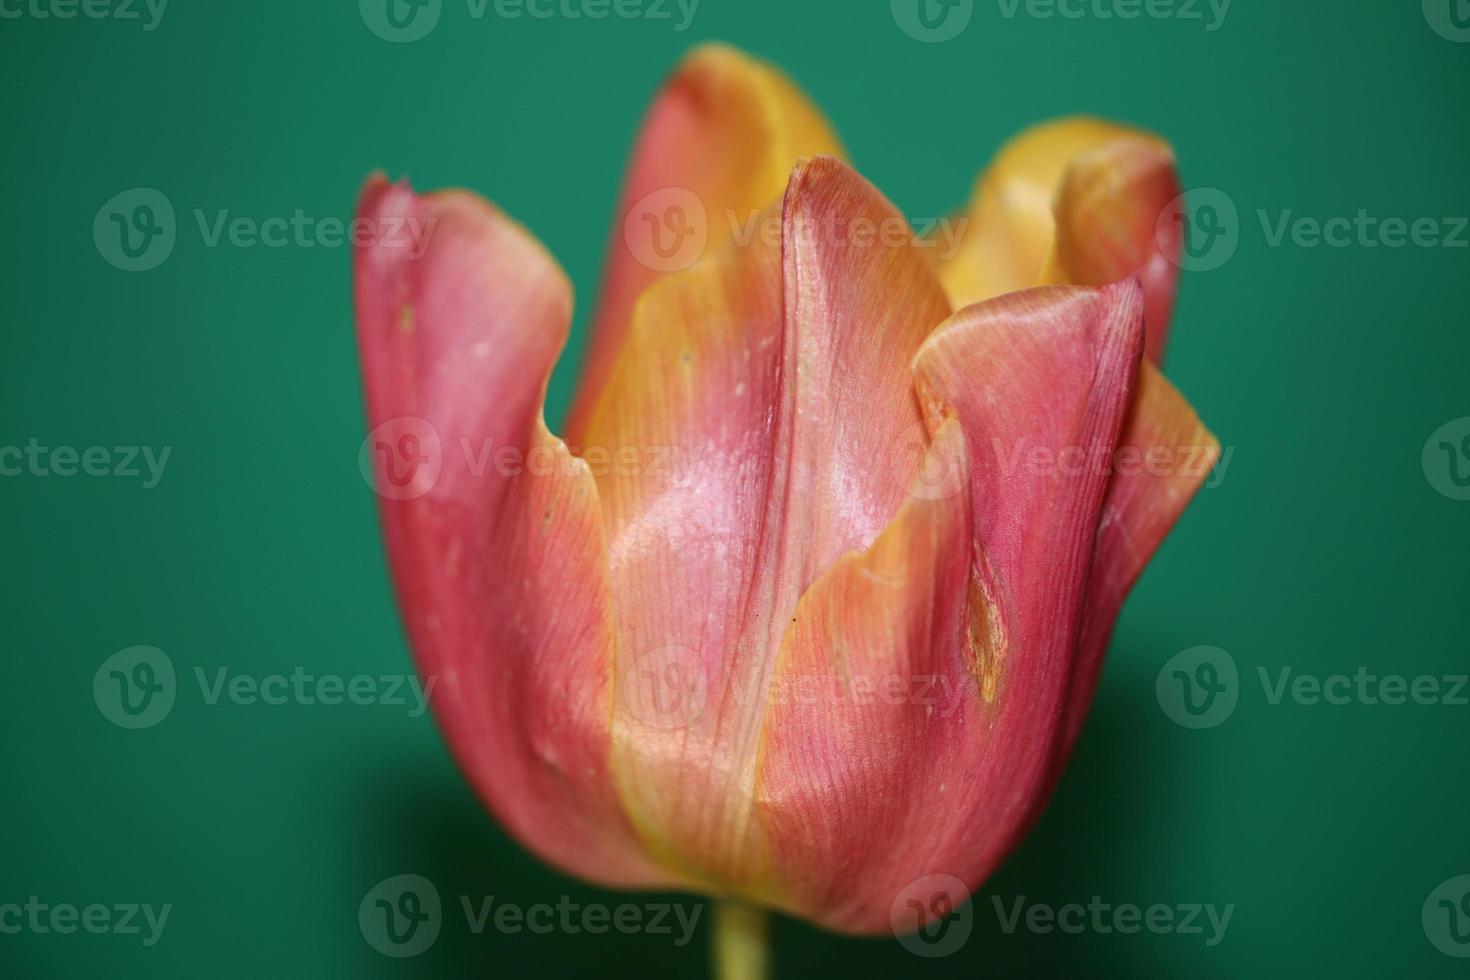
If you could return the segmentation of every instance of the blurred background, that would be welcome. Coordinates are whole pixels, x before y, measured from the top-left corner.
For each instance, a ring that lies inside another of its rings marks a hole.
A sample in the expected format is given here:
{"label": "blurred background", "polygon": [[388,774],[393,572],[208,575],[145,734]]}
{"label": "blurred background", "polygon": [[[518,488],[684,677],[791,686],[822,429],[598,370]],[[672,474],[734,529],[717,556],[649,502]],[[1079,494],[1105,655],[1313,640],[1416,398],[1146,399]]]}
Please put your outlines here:
{"label": "blurred background", "polygon": [[[781,65],[826,110],[860,170],[911,216],[951,213],[1002,140],[1039,119],[1087,111],[1163,133],[1217,231],[1182,280],[1167,368],[1227,453],[1124,609],[1091,720],[1055,801],[1030,838],[962,914],[964,940],[928,958],[893,940],[842,940],[785,919],[774,925],[777,976],[1464,976],[1470,961],[1470,687],[1466,616],[1470,582],[1470,123],[1470,6],[1462,0],[1360,4],[1202,0],[862,0],[653,0],[595,20],[596,0],[548,0],[534,10],[462,0],[385,4],[0,0],[1,159],[0,449],[6,625],[0,728],[7,800],[0,810],[0,976],[288,977],[699,976],[706,970],[708,910],[697,898],[606,893],[547,870],[502,833],[469,791],[404,678],[412,675],[357,454],[364,432],[350,301],[349,250],[321,224],[350,219],[360,181],[376,167],[426,188],[463,185],[492,198],[541,237],[568,270],[580,296],[574,336],[550,389],[553,429],[568,404],[624,164],[640,118],[662,77],[699,40],[723,39]],[[494,907],[673,905],[699,929],[539,933],[475,923],[488,898]],[[385,880],[407,873],[429,881],[442,904],[438,934],[417,956],[389,957],[358,915]],[[373,678],[375,695],[338,704],[231,695],[293,675]],[[1073,905],[1173,909],[1170,928],[1121,933],[1111,911],[1067,931],[1030,919]],[[1166,679],[1208,660],[1226,688],[1205,717],[1182,712]],[[213,232],[236,218],[316,229],[252,246]],[[109,694],[113,671],[168,694],[125,705]],[[107,222],[118,211],[138,217],[128,250]],[[1312,698],[1313,682],[1347,695]]]}

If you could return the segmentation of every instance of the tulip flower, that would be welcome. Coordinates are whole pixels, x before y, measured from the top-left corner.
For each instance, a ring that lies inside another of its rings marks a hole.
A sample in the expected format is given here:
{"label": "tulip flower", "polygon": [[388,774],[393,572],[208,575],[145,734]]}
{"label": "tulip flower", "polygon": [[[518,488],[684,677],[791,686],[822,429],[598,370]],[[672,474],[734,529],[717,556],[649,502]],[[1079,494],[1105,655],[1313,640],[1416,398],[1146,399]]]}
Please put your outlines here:
{"label": "tulip flower", "polygon": [[[606,886],[690,890],[722,899],[716,953],[729,976],[760,970],[760,908],[779,910],[845,934],[901,933],[924,925],[925,912],[959,906],[1015,846],[1039,813],[1079,733],[1121,602],[1213,464],[1218,446],[1158,368],[1172,306],[1179,234],[1159,217],[1178,192],[1171,151],[1156,137],[1094,120],[1066,120],[1029,131],[1002,152],[980,182],[957,248],[941,258],[883,195],[850,167],[824,119],[778,71],[724,47],[695,50],[658,95],[636,147],[608,253],[604,290],[563,440],[543,420],[548,377],[568,337],[573,300],[566,276],[534,237],[494,206],[463,190],[421,194],[375,175],[362,191],[361,218],[433,229],[421,255],[380,236],[355,251],[355,301],[382,528],[406,632],[422,673],[436,677],[435,714],[466,777],[512,836],[555,867]],[[941,883],[914,902],[916,881]]]}

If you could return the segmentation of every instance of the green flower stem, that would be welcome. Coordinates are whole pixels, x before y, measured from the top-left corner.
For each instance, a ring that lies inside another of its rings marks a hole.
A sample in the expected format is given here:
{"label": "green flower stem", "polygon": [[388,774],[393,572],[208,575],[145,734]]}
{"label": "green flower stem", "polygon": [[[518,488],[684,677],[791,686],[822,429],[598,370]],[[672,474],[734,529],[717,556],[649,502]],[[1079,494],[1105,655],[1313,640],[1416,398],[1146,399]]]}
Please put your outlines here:
{"label": "green flower stem", "polygon": [[712,945],[715,980],[765,980],[769,975],[769,952],[768,915],[764,909],[733,900],[715,902]]}

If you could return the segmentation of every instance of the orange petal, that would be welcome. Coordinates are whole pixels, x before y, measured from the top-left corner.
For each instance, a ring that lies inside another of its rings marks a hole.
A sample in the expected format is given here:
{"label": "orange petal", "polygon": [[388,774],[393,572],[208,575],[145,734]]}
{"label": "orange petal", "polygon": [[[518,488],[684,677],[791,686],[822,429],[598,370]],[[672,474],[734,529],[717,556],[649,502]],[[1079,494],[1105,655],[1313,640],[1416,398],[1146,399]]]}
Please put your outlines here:
{"label": "orange petal", "polygon": [[819,112],[790,80],[776,69],[725,45],[705,45],[691,53],[664,87],[647,116],[634,153],[609,241],[602,298],[589,341],[579,390],[568,418],[568,437],[575,445],[585,433],[586,414],[596,403],[627,330],[636,297],[666,272],[682,270],[741,231],[783,192],[792,167],[801,156],[843,155],[839,142]]}
{"label": "orange petal", "polygon": [[739,778],[718,739],[726,727],[726,692],[759,667],[760,650],[752,648],[745,597],[769,585],[762,573],[760,527],[778,468],[768,416],[780,390],[780,250],[758,245],[712,257],[709,262],[659,282],[639,298],[629,333],[585,436],[584,458],[605,461],[627,459],[632,466],[596,465],[610,546],[610,565],[618,612],[618,645],[613,727],[615,773],[627,811],[658,860],[709,880],[737,876],[738,830],[723,809],[726,786]]}
{"label": "orange petal", "polygon": [[1166,224],[1163,236],[1157,231],[1157,218],[1179,193],[1174,156],[1167,143],[1145,132],[1090,118],[1068,118],[1031,128],[1004,147],[977,185],[961,245],[941,266],[942,277],[956,307],[1034,285],[1070,283],[1099,286],[1139,274],[1146,298],[1146,355],[1156,362],[1161,359],[1175,293],[1179,242],[1175,226]]}
{"label": "orange petal", "polygon": [[614,730],[619,787],[640,830],[661,858],[688,874],[727,887],[747,887],[761,864],[761,842],[752,837],[750,813],[761,698],[786,626],[805,587],[845,551],[870,545],[898,510],[917,459],[895,459],[888,449],[905,434],[923,430],[907,364],[948,306],[903,217],[869,184],[836,159],[817,158],[795,169],[778,217],[780,241],[758,237],[747,247],[731,242],[704,264],[661,281],[643,295],[602,399],[590,417],[585,444],[605,455],[663,447],[679,467],[608,473],[601,478],[619,620],[618,678],[641,686],[616,700]]}
{"label": "orange petal", "polygon": [[547,375],[567,336],[572,296],[562,271],[533,238],[491,206],[463,191],[422,196],[375,176],[364,188],[358,213],[374,227],[419,227],[429,243],[422,254],[386,239],[357,248],[354,258],[356,307],[374,473],[381,495],[381,521],[404,623],[421,672],[435,684],[430,697],[456,759],[507,828],[543,858],[582,876],[612,885],[659,885],[671,881],[648,862],[620,811],[608,765],[612,634],[605,552],[596,487],[583,462],[574,459],[541,421]]}

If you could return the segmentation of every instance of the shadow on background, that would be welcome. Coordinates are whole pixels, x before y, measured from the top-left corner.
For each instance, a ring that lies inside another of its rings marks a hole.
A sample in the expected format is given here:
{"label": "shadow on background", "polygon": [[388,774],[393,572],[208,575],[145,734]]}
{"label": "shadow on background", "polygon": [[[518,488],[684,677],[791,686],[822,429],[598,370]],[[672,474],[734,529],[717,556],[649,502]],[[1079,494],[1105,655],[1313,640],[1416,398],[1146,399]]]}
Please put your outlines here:
{"label": "shadow on background", "polygon": [[[388,861],[383,874],[416,873],[428,878],[438,890],[442,908],[442,928],[432,947],[419,956],[398,961],[383,957],[362,940],[361,975],[429,978],[503,976],[576,976],[585,972],[587,962],[598,962],[602,976],[702,976],[707,974],[709,906],[703,899],[683,894],[602,890],[561,874],[538,860],[503,831],[455,769],[447,763],[433,772],[394,773],[374,766],[363,774],[370,803],[360,811],[375,815],[385,852],[413,861],[413,866]],[[551,907],[554,929],[535,933],[525,925],[497,928],[494,915],[504,906],[516,906],[523,912],[540,903]],[[376,882],[361,878],[361,868],[374,863],[348,855],[341,870],[350,877],[355,904]],[[636,906],[642,923],[658,922],[659,932],[621,930],[611,923],[621,906]],[[593,905],[606,909],[604,932],[591,933],[582,926],[582,912]]]}

